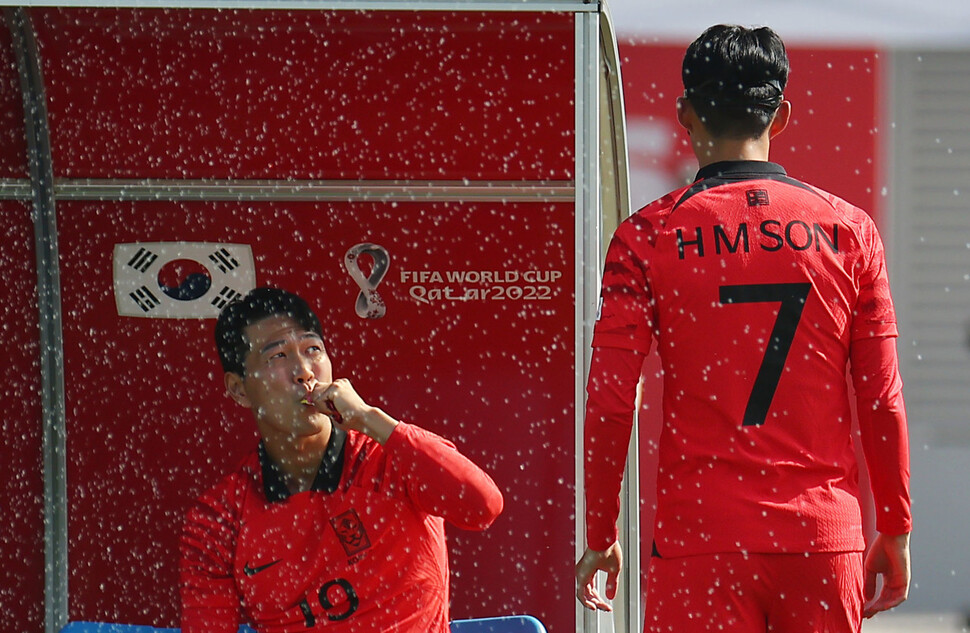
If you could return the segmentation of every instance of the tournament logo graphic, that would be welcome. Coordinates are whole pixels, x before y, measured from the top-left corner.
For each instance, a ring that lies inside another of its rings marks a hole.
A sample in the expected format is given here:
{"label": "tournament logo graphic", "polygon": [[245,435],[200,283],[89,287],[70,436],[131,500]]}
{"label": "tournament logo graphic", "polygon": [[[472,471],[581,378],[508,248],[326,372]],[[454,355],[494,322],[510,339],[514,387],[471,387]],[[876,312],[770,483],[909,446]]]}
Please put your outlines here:
{"label": "tournament logo graphic", "polygon": [[223,307],[255,287],[255,269],[250,245],[207,243],[172,242],[146,243],[115,244],[113,258],[113,274],[114,290],[118,314],[122,316],[153,318],[216,318]]}
{"label": "tournament logo graphic", "polygon": [[[389,253],[382,247],[372,243],[360,243],[350,248],[346,253],[344,259],[344,265],[351,277],[357,284],[360,289],[355,305],[355,311],[359,317],[370,319],[380,319],[386,314],[386,306],[376,289],[388,271],[390,262]],[[360,259],[361,254],[369,256],[373,261],[370,274],[366,274]]]}
{"label": "tournament logo graphic", "polygon": [[330,519],[330,523],[337,535],[348,557],[353,556],[370,547],[370,542],[363,525],[354,509],[350,509]]}

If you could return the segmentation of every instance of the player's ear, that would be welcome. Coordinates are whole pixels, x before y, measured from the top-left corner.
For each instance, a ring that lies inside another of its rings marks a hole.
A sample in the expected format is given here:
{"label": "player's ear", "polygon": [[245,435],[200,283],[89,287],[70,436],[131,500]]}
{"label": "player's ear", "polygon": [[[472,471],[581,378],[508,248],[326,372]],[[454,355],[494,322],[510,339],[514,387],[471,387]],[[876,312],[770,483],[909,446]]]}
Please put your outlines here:
{"label": "player's ear", "polygon": [[228,395],[238,404],[247,408],[251,408],[251,403],[247,395],[243,379],[240,375],[234,372],[226,372],[224,376],[224,381]]}
{"label": "player's ear", "polygon": [[678,97],[676,101],[676,109],[678,122],[685,128],[689,135],[692,133],[696,118],[689,100],[685,97]]}
{"label": "player's ear", "polygon": [[769,138],[773,138],[782,132],[787,126],[790,120],[792,109],[791,101],[783,100],[777,109],[769,127]]}

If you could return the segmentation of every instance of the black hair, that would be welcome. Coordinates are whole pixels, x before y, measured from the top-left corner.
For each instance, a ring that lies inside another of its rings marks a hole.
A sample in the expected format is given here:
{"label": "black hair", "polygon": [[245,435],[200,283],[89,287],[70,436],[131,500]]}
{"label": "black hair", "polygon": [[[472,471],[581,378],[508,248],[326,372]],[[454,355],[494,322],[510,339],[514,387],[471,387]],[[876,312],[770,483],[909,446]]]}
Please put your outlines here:
{"label": "black hair", "polygon": [[244,334],[244,329],[248,326],[269,317],[281,315],[292,318],[302,327],[323,337],[320,321],[307,302],[297,295],[282,289],[271,287],[261,287],[252,290],[244,296],[226,305],[220,313],[214,331],[215,342],[224,372],[236,373],[241,376],[245,376],[245,359],[249,349],[249,343]]}
{"label": "black hair", "polygon": [[711,136],[729,138],[756,138],[764,132],[782,101],[789,74],[789,61],[783,40],[769,27],[750,28],[734,25],[716,25],[707,29],[687,48],[682,65],[682,77],[686,96]]}

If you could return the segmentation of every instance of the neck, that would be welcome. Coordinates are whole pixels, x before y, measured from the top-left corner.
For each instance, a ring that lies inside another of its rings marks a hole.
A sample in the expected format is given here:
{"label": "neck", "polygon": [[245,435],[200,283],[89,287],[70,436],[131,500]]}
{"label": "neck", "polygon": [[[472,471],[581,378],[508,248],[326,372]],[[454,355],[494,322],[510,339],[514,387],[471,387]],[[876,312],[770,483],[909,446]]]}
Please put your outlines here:
{"label": "neck", "polygon": [[769,154],[769,143],[767,135],[754,139],[717,139],[701,134],[694,134],[691,139],[694,152],[700,168],[717,162],[746,160],[751,161],[767,161]]}
{"label": "neck", "polygon": [[262,433],[263,441],[267,454],[281,470],[290,493],[295,494],[310,489],[318,471],[330,439],[332,428],[328,423],[318,434],[310,436],[291,436]]}

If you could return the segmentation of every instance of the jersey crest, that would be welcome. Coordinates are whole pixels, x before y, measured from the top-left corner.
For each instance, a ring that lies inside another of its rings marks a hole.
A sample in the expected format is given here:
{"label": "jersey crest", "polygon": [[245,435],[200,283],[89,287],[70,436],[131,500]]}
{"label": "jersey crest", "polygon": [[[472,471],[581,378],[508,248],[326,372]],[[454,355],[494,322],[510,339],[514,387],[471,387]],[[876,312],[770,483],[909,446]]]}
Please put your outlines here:
{"label": "jersey crest", "polygon": [[355,510],[352,508],[330,519],[330,523],[348,556],[353,556],[370,547],[371,545],[364,526]]}

